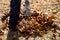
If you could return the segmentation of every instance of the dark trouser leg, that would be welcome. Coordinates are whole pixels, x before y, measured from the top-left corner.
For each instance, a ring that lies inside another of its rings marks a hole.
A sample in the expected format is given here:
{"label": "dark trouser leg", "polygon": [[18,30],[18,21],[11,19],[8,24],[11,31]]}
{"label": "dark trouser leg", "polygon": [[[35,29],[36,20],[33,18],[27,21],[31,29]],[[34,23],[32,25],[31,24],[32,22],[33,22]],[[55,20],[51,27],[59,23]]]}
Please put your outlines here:
{"label": "dark trouser leg", "polygon": [[11,6],[10,11],[10,15],[9,26],[9,30],[7,38],[9,40],[18,40],[18,31],[17,33],[16,29],[17,31],[16,26],[18,22],[20,11],[20,6],[21,0],[11,0],[11,3],[10,8]]}
{"label": "dark trouser leg", "polygon": [[21,0],[11,0],[11,3],[10,8],[11,6],[10,11],[10,16],[9,25],[9,29],[16,29],[16,25],[17,25],[20,12],[20,6]]}

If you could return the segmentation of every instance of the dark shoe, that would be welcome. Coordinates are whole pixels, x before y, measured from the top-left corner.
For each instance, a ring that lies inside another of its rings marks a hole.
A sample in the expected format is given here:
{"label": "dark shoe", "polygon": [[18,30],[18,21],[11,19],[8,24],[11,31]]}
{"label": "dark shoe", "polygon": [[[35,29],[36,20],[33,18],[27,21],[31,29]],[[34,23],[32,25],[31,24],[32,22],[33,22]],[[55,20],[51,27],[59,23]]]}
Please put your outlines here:
{"label": "dark shoe", "polygon": [[18,40],[19,36],[18,38],[18,32],[13,30],[9,30],[7,38],[9,40]]}

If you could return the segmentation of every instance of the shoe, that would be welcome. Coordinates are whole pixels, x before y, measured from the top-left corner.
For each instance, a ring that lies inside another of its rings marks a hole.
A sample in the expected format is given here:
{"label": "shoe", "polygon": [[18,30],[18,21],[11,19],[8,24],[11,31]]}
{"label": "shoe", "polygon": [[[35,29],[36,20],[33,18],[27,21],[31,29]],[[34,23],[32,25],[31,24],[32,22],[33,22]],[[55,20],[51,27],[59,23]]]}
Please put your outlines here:
{"label": "shoe", "polygon": [[19,36],[18,38],[18,32],[15,30],[9,30],[7,38],[9,40],[18,40]]}

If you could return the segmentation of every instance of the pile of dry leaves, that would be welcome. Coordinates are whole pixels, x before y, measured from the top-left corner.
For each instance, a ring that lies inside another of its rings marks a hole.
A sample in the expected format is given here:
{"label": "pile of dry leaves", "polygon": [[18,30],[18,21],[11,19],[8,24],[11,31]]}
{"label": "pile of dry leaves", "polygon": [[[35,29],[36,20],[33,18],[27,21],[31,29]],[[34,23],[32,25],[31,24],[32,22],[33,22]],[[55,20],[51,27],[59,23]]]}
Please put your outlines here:
{"label": "pile of dry leaves", "polygon": [[[41,36],[46,33],[48,33],[46,32],[52,28],[54,28],[56,31],[56,27],[57,28],[59,27],[57,25],[53,23],[55,18],[55,16],[54,15],[48,16],[46,16],[48,15],[43,12],[39,13],[38,14],[35,10],[30,16],[28,15],[24,15],[20,16],[20,18],[18,22],[18,26],[17,24],[19,30],[20,30],[21,33],[27,33],[32,36],[35,36],[37,34]],[[2,22],[4,22],[4,20],[10,15],[7,15],[2,17]],[[6,20],[5,26],[7,24],[8,25],[10,23],[8,21],[10,20]],[[8,26],[5,27],[2,28],[4,29]],[[55,11],[54,13],[56,13]]]}
{"label": "pile of dry leaves", "polygon": [[[47,31],[51,29],[52,27],[53,29],[54,27],[55,31],[58,26],[57,25],[53,23],[55,18],[55,17],[56,16],[52,15],[48,17],[47,14],[43,13],[44,12],[38,13],[35,11],[30,15],[32,16],[22,16],[22,18],[20,18],[20,20],[17,26],[18,26],[19,29],[21,33],[27,33],[32,36],[35,36],[37,34],[41,36],[46,33],[47,33]],[[54,13],[55,13],[55,12],[54,11]],[[21,19],[22,19],[22,20],[21,21]]]}

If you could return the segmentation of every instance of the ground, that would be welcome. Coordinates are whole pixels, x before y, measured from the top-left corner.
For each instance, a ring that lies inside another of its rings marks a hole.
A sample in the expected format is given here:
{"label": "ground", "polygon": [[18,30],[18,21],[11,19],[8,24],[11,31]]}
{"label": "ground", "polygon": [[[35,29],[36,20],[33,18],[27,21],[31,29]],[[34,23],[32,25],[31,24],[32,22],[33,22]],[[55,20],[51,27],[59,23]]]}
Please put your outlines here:
{"label": "ground", "polygon": [[[38,0],[38,2],[33,0],[33,1],[28,0],[30,1],[30,12],[35,11],[37,11],[39,13],[42,11],[40,10],[44,10],[44,11],[49,13],[49,15],[55,15],[56,17],[55,21],[53,22],[56,24],[60,27],[60,2],[59,4],[60,1],[58,0],[59,1],[52,0],[54,1],[44,1],[44,0],[41,2]],[[9,29],[7,28],[3,30],[2,28],[1,30],[1,26],[3,29],[5,25],[6,28],[8,25],[6,25],[6,21],[2,22],[1,21],[2,16],[4,16],[4,14],[9,14],[10,8],[10,0],[0,0],[0,30],[3,32],[5,32],[1,34],[1,31],[0,33],[1,35],[0,36],[0,40],[2,39],[3,40],[7,40],[7,36],[8,32]],[[38,36],[34,37],[31,37],[31,36],[27,39],[30,40],[55,40],[55,37],[54,39],[53,34],[57,35],[56,36],[56,40],[60,40],[60,30],[55,30],[58,32],[54,33],[53,33],[53,30],[55,29],[52,29],[48,31],[47,34],[44,34],[43,37]],[[26,8],[24,8],[25,6],[24,5],[26,4],[22,3],[25,1],[23,0],[22,1],[21,12],[23,13],[24,10],[22,10]],[[51,11],[48,10],[52,10],[51,9],[57,10],[57,13],[56,14],[52,14]],[[26,38],[22,36],[18,38],[20,39],[18,40],[26,40]],[[33,2],[33,3],[32,4],[32,2]],[[50,3],[49,4],[49,2],[50,2]],[[33,6],[34,6],[34,7],[33,8]],[[37,8],[37,6],[38,6],[38,7]],[[8,18],[8,20],[9,20],[9,19]]]}

